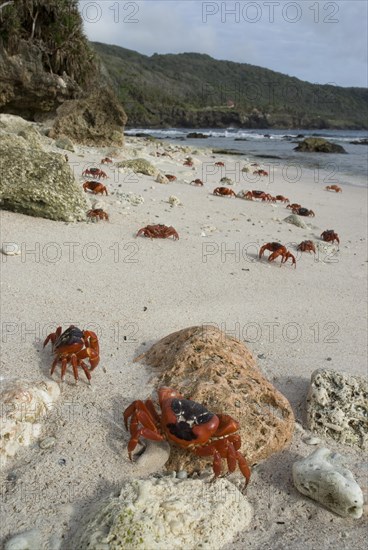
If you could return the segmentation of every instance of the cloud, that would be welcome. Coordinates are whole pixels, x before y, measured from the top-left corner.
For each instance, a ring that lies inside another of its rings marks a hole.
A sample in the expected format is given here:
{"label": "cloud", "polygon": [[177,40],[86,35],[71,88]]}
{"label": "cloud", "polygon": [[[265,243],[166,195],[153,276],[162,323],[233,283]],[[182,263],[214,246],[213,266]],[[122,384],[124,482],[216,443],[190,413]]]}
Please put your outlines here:
{"label": "cloud", "polygon": [[262,66],[309,81],[323,84],[329,82],[344,86],[367,86],[367,26],[368,6],[366,2],[358,0],[312,1],[269,0],[228,2],[219,1],[203,2],[193,0],[155,0],[117,1],[101,0],[97,2],[82,0],[80,6],[86,33],[90,40],[119,45],[145,54],[193,52],[206,53],[216,58]]}

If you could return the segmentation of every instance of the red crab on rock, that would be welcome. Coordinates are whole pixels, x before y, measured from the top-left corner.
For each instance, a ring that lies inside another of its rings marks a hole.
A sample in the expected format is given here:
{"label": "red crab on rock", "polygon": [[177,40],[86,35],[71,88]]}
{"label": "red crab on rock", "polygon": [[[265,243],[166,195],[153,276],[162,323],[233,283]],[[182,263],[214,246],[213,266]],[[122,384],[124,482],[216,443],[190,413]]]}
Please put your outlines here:
{"label": "red crab on rock", "polygon": [[241,472],[246,479],[245,487],[249,481],[251,473],[246,460],[239,450],[241,446],[241,440],[240,435],[236,433],[239,428],[239,422],[226,414],[215,414],[207,410],[202,404],[185,398],[173,388],[161,387],[158,392],[161,415],[157,413],[153,402],[150,398],[144,401],[137,400],[130,404],[124,412],[124,422],[127,430],[129,421],[130,439],[128,445],[129,458],[132,459],[132,454],[137,445],[140,438],[156,441],[166,441],[202,457],[213,457],[213,469],[215,477],[219,477],[222,471],[222,459],[226,459],[229,472],[234,472],[238,464]]}
{"label": "red crab on rock", "polygon": [[168,238],[172,236],[174,240],[178,240],[179,236],[176,230],[171,226],[167,226],[163,224],[157,224],[155,225],[149,225],[139,230],[136,236],[139,237],[142,233],[146,237],[150,237],[151,239],[156,238]]}
{"label": "red crab on rock", "polygon": [[[51,375],[53,374],[57,365],[58,361],[61,361],[61,380],[64,381],[66,371],[68,363],[72,365],[74,377],[77,383],[79,378],[78,371],[79,366],[82,368],[89,382],[91,379],[91,372],[96,368],[100,361],[99,352],[99,345],[97,335],[91,331],[83,331],[72,325],[62,333],[62,328],[60,325],[55,332],[48,335],[44,342],[43,347],[45,347],[50,340],[55,357],[51,369]],[[90,370],[83,359],[88,359],[90,364]]]}

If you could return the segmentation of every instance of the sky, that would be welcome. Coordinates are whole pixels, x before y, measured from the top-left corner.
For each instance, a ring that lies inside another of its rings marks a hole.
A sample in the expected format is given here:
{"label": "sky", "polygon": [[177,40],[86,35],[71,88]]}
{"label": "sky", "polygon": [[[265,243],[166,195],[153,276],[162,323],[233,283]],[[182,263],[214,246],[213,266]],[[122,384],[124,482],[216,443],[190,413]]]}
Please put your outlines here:
{"label": "sky", "polygon": [[314,83],[366,87],[368,83],[367,69],[368,63],[368,0],[303,0],[211,1],[189,0],[101,0],[95,1],[81,0],[79,4],[86,34],[90,40],[121,46],[146,55],[191,52],[205,53],[215,58],[260,66]]}

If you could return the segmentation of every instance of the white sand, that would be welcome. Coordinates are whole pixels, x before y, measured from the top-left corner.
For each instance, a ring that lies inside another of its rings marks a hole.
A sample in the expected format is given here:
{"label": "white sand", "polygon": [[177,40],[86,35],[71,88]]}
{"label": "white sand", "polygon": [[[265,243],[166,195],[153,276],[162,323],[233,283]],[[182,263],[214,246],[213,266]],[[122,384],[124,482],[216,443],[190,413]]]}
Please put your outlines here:
{"label": "white sand", "polygon": [[[129,478],[145,474],[127,460],[127,436],[122,423],[122,411],[133,399],[149,397],[153,389],[152,372],[131,360],[165,335],[188,326],[212,323],[245,341],[258,359],[260,369],[290,401],[298,421],[305,426],[305,399],[311,373],[318,368],[331,368],[366,376],[366,343],[367,193],[361,188],[346,185],[340,195],[323,190],[332,181],[314,181],[313,173],[303,168],[301,180],[291,184],[283,178],[281,166],[275,170],[275,181],[270,184],[268,178],[238,182],[231,189],[263,189],[275,195],[282,194],[314,211],[316,218],[302,218],[313,227],[307,231],[279,221],[291,213],[285,206],[212,196],[222,176],[235,177],[227,171],[245,163],[245,158],[195,154],[195,170],[182,166],[184,152],[173,155],[175,159],[149,157],[145,141],[130,138],[120,158],[132,158],[132,148],[167,173],[175,174],[179,180],[166,186],[155,183],[153,177],[115,174],[112,167],[103,167],[110,177],[105,183],[110,191],[130,191],[144,195],[144,204],[128,207],[116,204],[117,196],[102,197],[110,216],[110,222],[66,224],[2,211],[1,216],[2,242],[15,242],[23,246],[21,256],[2,257],[2,376],[47,379],[52,360],[51,349],[42,350],[42,340],[60,324],[65,329],[71,324],[98,331],[102,361],[92,375],[92,390],[85,382],[83,372],[76,388],[69,368],[59,407],[51,413],[44,426],[43,437],[55,436],[58,442],[52,451],[42,451],[37,444],[18,455],[1,476],[3,525],[0,532],[3,539],[32,527],[40,530],[45,548],[64,548],[73,548],[72,535],[92,501],[99,501]],[[296,492],[291,481],[291,463],[316,449],[302,442],[303,432],[296,431],[291,448],[255,467],[247,495],[255,510],[253,527],[228,549],[310,549],[365,548],[366,515],[360,520],[341,519]],[[297,254],[297,268],[256,259],[260,245],[278,239],[284,244],[317,238],[325,229],[334,229],[341,238],[340,252],[334,257],[315,260],[312,254]],[[341,452],[366,494],[367,488],[363,453],[328,441],[326,445]],[[152,240],[135,236],[138,229],[152,222],[175,226],[181,240]],[[84,158],[68,152],[69,161],[79,163],[74,170],[78,179],[87,162],[94,166],[108,151],[79,147]],[[227,169],[219,169],[206,179],[202,167],[217,160],[225,161]],[[166,202],[171,194],[177,196],[184,205],[172,207]],[[205,180],[204,188],[187,184],[196,177]],[[216,227],[212,234],[204,226]],[[92,262],[97,250],[101,257]],[[54,379],[61,375],[58,367]]]}

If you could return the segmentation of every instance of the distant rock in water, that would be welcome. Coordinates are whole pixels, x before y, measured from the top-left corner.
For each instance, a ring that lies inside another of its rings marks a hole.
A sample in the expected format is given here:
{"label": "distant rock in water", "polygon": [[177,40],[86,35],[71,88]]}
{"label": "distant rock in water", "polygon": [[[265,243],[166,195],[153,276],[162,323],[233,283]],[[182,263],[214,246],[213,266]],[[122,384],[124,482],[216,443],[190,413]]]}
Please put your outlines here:
{"label": "distant rock in water", "polygon": [[244,152],[242,152],[238,150],[232,149],[213,149],[212,152],[213,154],[226,155],[244,155]]}
{"label": "distant rock in water", "polygon": [[193,132],[189,133],[188,133],[186,137],[189,139],[207,139],[209,136],[205,134],[201,133]]}
{"label": "distant rock in water", "polygon": [[350,144],[359,145],[368,145],[368,138],[363,138],[359,140],[356,140],[349,142]]}
{"label": "distant rock in water", "polygon": [[323,138],[319,138],[311,137],[312,138],[307,138],[297,146],[294,150],[300,152],[307,152],[330,153],[346,153],[345,149],[341,146],[337,144],[329,142]]}
{"label": "distant rock in water", "polygon": [[248,141],[248,139],[246,138],[235,138],[234,142],[235,141]]}
{"label": "distant rock in water", "polygon": [[127,120],[127,117],[120,103],[114,93],[109,89],[100,88],[95,90],[89,97],[81,99],[66,101],[57,111],[57,117],[48,137],[54,138],[65,136],[69,138],[75,143],[93,146],[107,146],[111,145],[122,146],[124,142],[123,130]]}

